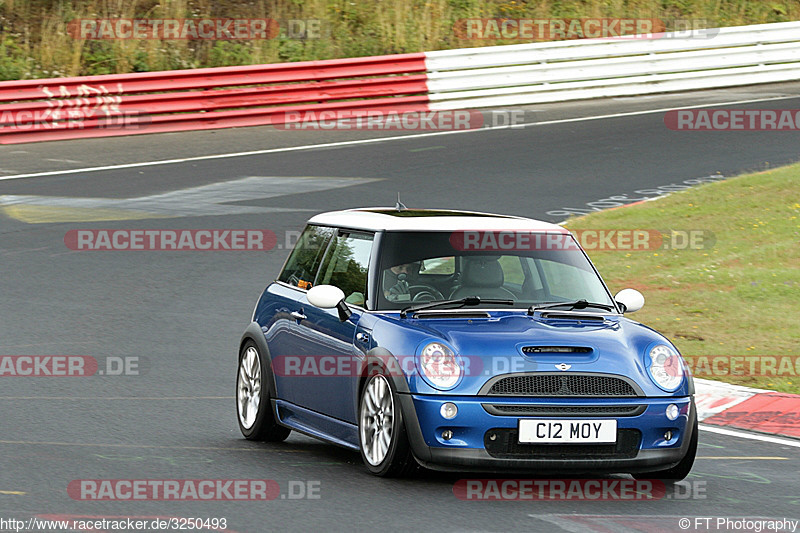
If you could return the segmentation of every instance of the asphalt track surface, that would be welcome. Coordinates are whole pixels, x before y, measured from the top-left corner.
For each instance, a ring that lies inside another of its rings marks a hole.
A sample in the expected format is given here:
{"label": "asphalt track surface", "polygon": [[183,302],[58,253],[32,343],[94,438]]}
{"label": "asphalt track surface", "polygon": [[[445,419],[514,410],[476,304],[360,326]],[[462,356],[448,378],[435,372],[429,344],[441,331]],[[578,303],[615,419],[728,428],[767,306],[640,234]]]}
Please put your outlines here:
{"label": "asphalt track surface", "polygon": [[[662,108],[770,99],[727,107],[795,110],[800,104],[800,86],[789,84],[668,96],[541,106],[527,110],[536,123],[524,128],[432,136],[104,170],[62,173],[73,169],[382,137],[388,134],[369,132],[280,132],[263,128],[0,147],[0,355],[85,355],[141,358],[142,374],[127,376],[0,378],[0,518],[60,515],[66,517],[226,517],[230,531],[330,530],[595,531],[680,531],[680,517],[800,518],[800,441],[769,442],[702,431],[698,459],[688,482],[661,500],[646,502],[462,502],[454,496],[452,484],[470,474],[425,474],[406,480],[380,480],[365,473],[357,454],[295,434],[282,444],[254,444],[239,437],[233,400],[237,342],[259,294],[277,273],[287,253],[283,248],[265,252],[75,252],[64,246],[64,233],[75,228],[262,228],[274,231],[281,246],[286,231],[298,230],[315,211],[370,205],[393,205],[397,190],[409,206],[465,208],[560,220],[563,208],[592,209],[587,203],[627,194],[626,201],[655,195],[663,187],[711,175],[728,176],[796,161],[800,156],[797,133],[743,132],[728,133],[674,132],[664,127]],[[65,490],[70,481],[82,479],[269,479],[277,481],[284,496],[299,483],[319,483],[318,499],[279,498],[268,502],[97,502],[72,500]],[[135,198],[162,201],[170,217],[127,221],[120,200]],[[258,176],[252,198],[226,195],[226,184],[210,189],[220,203],[185,192],[226,181],[233,192],[243,179]],[[25,199],[15,209],[1,203],[9,194],[51,198]],[[76,208],[76,198],[101,198],[103,207]],[[56,174],[18,179],[5,178],[42,171]],[[643,113],[605,118],[575,119],[633,112]],[[720,530],[693,526],[688,531]]]}

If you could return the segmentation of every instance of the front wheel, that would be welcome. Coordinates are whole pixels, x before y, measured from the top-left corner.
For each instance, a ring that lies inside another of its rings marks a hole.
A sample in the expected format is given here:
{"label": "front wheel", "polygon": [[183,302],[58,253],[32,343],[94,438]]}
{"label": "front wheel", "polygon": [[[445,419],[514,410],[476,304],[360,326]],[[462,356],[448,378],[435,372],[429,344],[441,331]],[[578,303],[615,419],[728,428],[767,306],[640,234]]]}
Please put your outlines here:
{"label": "front wheel", "polygon": [[369,472],[375,475],[385,477],[401,477],[411,472],[416,466],[406,433],[401,410],[390,380],[384,374],[377,374],[370,377],[365,383],[359,405],[359,436],[361,456]]}
{"label": "front wheel", "polygon": [[698,421],[695,419],[693,427],[693,431],[687,452],[677,465],[667,470],[651,472],[636,473],[632,476],[637,479],[656,479],[666,481],[674,482],[682,480],[687,477],[691,470],[695,459],[698,446]]}
{"label": "front wheel", "polygon": [[249,440],[279,442],[285,440],[289,435],[291,430],[278,424],[272,409],[268,391],[270,382],[264,378],[269,375],[269,369],[262,357],[254,341],[247,341],[243,346],[239,356],[236,397],[238,420],[240,429],[245,438]]}

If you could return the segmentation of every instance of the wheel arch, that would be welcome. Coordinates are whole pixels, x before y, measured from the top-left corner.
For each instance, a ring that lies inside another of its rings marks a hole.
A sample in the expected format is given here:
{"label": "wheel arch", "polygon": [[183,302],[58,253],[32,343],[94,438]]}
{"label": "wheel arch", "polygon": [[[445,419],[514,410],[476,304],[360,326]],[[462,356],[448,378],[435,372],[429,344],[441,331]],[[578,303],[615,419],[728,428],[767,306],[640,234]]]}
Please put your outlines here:
{"label": "wheel arch", "polygon": [[429,448],[425,442],[413,402],[406,376],[401,372],[388,372],[386,366],[385,361],[393,361],[396,369],[402,369],[401,365],[390,351],[382,347],[374,347],[366,353],[360,370],[355,397],[355,406],[356,419],[358,419],[359,406],[365,383],[370,375],[370,369],[382,369],[393,384],[398,397],[397,406],[401,414],[412,451],[417,462],[430,460],[431,456]]}
{"label": "wheel arch", "polygon": [[252,321],[245,330],[240,339],[237,355],[238,359],[245,345],[248,341],[252,341],[257,347],[260,355],[269,371],[267,383],[268,385],[269,397],[273,400],[277,398],[277,390],[272,365],[271,356],[263,333],[260,326],[257,322]]}

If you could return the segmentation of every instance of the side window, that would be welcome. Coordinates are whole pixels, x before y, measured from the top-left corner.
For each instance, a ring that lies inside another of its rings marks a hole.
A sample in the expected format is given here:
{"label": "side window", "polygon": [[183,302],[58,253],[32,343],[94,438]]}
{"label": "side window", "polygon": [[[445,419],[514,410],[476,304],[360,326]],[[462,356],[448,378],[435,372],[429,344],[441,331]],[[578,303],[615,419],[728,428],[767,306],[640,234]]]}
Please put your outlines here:
{"label": "side window", "polygon": [[530,301],[539,302],[544,301],[545,297],[545,289],[538,269],[534,259],[529,257],[521,258],[523,269],[523,276],[527,276],[522,286],[523,298]]}
{"label": "side window", "polygon": [[510,283],[522,286],[525,279],[519,256],[502,256],[498,259],[504,274],[504,280],[506,283]]}
{"label": "side window", "polygon": [[551,296],[567,300],[582,299],[590,299],[590,301],[605,301],[606,297],[600,290],[596,283],[591,283],[595,277],[593,273],[581,269],[574,266],[559,262],[547,260],[540,260],[546,278]]}
{"label": "side window", "polygon": [[536,266],[535,262],[533,258],[528,257],[523,259],[524,265],[530,277],[528,282],[532,290],[539,291],[543,291],[543,283],[540,277],[539,270]]}
{"label": "side window", "polygon": [[362,233],[342,231],[335,237],[334,242],[323,261],[316,284],[328,284],[338,286],[345,293],[345,301],[361,306],[365,305],[367,294],[367,287],[368,269],[374,235]]}
{"label": "side window", "polygon": [[310,225],[305,228],[277,280],[306,289],[311,287],[329,240],[335,231],[331,228]]}

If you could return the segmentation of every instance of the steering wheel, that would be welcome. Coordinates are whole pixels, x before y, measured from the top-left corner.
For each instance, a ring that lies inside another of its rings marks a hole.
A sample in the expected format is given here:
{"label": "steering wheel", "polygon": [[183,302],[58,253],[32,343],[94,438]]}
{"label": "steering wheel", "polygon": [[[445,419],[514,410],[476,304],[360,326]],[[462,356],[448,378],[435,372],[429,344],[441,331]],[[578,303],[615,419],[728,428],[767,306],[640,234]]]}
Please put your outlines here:
{"label": "steering wheel", "polygon": [[409,292],[413,294],[412,299],[413,302],[428,302],[438,300],[443,300],[445,299],[442,293],[432,286],[426,285],[413,285],[409,287]]}

